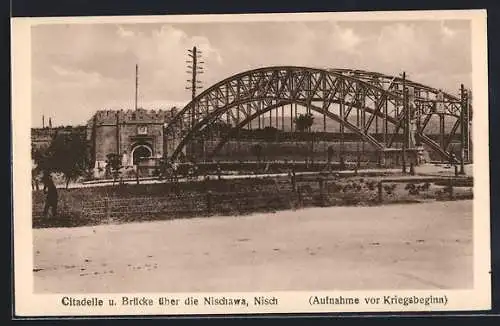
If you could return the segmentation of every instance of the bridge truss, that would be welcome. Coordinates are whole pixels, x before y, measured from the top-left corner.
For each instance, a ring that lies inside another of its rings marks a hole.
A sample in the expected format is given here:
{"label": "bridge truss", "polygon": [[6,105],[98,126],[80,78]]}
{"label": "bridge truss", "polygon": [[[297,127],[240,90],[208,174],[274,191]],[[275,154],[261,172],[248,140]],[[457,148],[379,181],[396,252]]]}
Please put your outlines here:
{"label": "bridge truss", "polygon": [[[251,128],[252,122],[257,118],[260,126],[265,126],[264,116],[269,115],[268,126],[281,128],[285,127],[284,115],[288,114],[297,117],[297,104],[317,116],[322,116],[324,131],[328,133],[326,119],[335,120],[339,125],[341,135],[351,132],[355,134],[381,152],[395,147],[396,139],[403,139],[403,146],[408,149],[423,143],[446,160],[452,159],[450,149],[453,139],[460,138],[461,162],[470,160],[470,122],[472,118],[470,95],[462,89],[460,97],[446,93],[434,88],[409,80],[403,76],[390,76],[374,72],[345,69],[324,69],[289,66],[274,66],[245,71],[218,82],[197,96],[181,110],[166,124],[165,134],[179,140],[170,156],[173,160],[178,158],[180,153],[192,143],[198,141],[207,129],[214,125],[221,124],[231,127],[231,132],[222,139],[212,154],[219,150],[229,138],[237,136],[242,128]],[[435,136],[436,131],[428,130],[430,119],[439,119],[438,140]],[[291,118],[289,129],[293,131],[294,126]]]}

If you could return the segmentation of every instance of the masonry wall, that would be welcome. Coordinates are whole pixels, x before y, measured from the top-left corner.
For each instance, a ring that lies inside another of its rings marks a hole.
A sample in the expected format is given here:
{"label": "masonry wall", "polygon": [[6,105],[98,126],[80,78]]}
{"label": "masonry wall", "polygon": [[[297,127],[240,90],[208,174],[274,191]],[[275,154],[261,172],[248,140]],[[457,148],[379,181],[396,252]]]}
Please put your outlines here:
{"label": "masonry wall", "polygon": [[96,127],[95,137],[96,147],[95,146],[96,161],[106,161],[106,155],[112,153],[116,153],[117,149],[116,126],[105,125],[101,125]]}
{"label": "masonry wall", "polygon": [[[243,160],[256,161],[257,159],[253,148],[258,144],[261,148],[261,160],[290,160],[303,161],[306,157],[311,158],[311,141],[280,141],[244,140],[239,142],[232,140],[227,142],[213,159],[224,161],[230,160],[234,161]],[[365,144],[349,141],[345,141],[343,148],[343,156],[346,161],[356,161],[358,158],[358,148],[360,152],[359,155],[361,161],[372,162],[378,162],[379,158],[379,151],[370,144],[365,142]],[[331,145],[334,151],[332,159],[335,161],[339,160],[341,146],[338,141],[314,141],[312,159],[319,161],[326,161],[328,157],[328,149]],[[440,160],[441,158],[438,153],[434,152],[426,145],[424,145],[425,154],[423,159],[428,162],[431,160]],[[205,152],[207,156],[211,155],[218,143],[218,139],[211,141],[205,141]],[[401,157],[397,158],[397,153],[391,153],[386,156],[388,166],[399,164]],[[460,154],[458,144],[453,144],[457,158]],[[398,143],[393,143],[393,149],[401,149],[402,144]],[[202,153],[201,146],[198,146],[198,155],[202,158]]]}
{"label": "masonry wall", "polygon": [[148,125],[148,136],[152,136],[154,137],[153,144],[153,155],[157,157],[159,157],[163,156],[163,125],[161,124],[152,124]]}
{"label": "masonry wall", "polygon": [[[120,125],[120,153],[127,152],[129,155],[136,144],[142,142],[132,138],[137,136],[137,127],[141,124],[135,124],[129,123]],[[147,124],[148,132],[147,137],[152,137],[152,141],[148,139],[143,142],[152,147],[153,152],[153,156],[160,157],[163,155],[163,124]]]}
{"label": "masonry wall", "polygon": [[[256,161],[257,158],[254,152],[254,147],[258,144],[261,148],[261,160],[282,160],[284,159],[302,161],[307,157],[311,158],[311,141],[287,141],[269,142],[255,140],[257,141],[241,141],[238,145],[238,141],[231,141],[227,142],[214,159],[217,160],[245,160]],[[315,141],[313,147],[313,153],[312,155],[315,160],[326,161],[328,157],[328,146],[334,148],[333,160],[339,160],[340,144],[337,142]],[[377,161],[377,151],[368,142],[363,145],[359,143],[359,150],[364,149],[364,154],[361,155],[361,160],[366,161]],[[358,146],[355,142],[344,142],[344,159],[349,160],[355,160],[358,156],[357,152]],[[219,141],[206,141],[205,148],[207,154],[211,154]]]}
{"label": "masonry wall", "polygon": [[[150,145],[154,157],[159,157],[163,156],[164,149],[163,128],[164,123],[173,115],[170,111],[158,110],[151,110],[137,109],[139,110],[117,111],[111,110],[97,111],[93,118],[89,120],[87,128],[87,140],[91,143],[91,147],[95,152],[95,161],[105,161],[108,154],[113,153],[122,154],[126,153],[130,155],[134,146],[139,143]],[[147,135],[142,136],[137,134],[137,127],[141,125],[146,125],[148,130]]]}
{"label": "masonry wall", "polygon": [[126,152],[130,155],[131,153],[132,147],[131,149],[132,143],[129,137],[136,136],[137,134],[137,125],[133,124],[123,124],[119,126],[120,130],[120,153],[122,154]]}

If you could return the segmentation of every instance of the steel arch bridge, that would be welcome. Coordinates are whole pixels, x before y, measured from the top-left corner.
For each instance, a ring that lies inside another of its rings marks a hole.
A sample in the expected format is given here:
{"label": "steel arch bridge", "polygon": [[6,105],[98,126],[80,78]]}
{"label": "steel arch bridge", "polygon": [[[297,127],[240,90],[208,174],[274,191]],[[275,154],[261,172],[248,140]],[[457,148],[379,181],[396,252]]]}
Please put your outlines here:
{"label": "steel arch bridge", "polygon": [[[464,97],[457,97],[434,88],[400,77],[359,70],[341,69],[325,69],[291,66],[274,66],[250,70],[234,75],[215,84],[198,95],[172,118],[166,125],[165,133],[179,140],[170,157],[174,161],[187,145],[196,140],[197,135],[210,126],[222,122],[232,127],[228,136],[220,140],[216,150],[220,149],[226,141],[253,120],[267,113],[289,105],[298,105],[339,123],[341,135],[347,130],[358,135],[377,149],[381,151],[394,147],[395,139],[398,134],[406,137],[412,128],[417,142],[425,144],[444,159],[450,159],[449,147],[455,136],[467,137],[464,150],[468,151],[469,141],[469,122],[472,117],[470,104],[464,101]],[[440,140],[432,139],[426,127],[433,116],[439,118],[439,128]],[[445,120],[451,120],[452,127],[445,131]],[[377,135],[383,134],[382,140]]]}

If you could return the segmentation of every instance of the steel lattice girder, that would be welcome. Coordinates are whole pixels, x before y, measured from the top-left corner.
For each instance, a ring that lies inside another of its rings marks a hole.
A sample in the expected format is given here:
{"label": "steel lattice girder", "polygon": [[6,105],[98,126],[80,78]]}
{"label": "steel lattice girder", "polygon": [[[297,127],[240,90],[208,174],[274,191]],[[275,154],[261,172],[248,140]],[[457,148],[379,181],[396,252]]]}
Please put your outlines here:
{"label": "steel lattice girder", "polygon": [[[218,82],[204,91],[189,103],[168,122],[165,133],[177,133],[181,140],[171,157],[175,159],[185,145],[192,140],[194,135],[223,118],[234,127],[241,128],[255,118],[281,106],[294,103],[308,108],[336,121],[379,149],[391,147],[394,137],[386,144],[382,144],[371,135],[370,128],[376,116],[394,125],[396,135],[403,124],[405,114],[402,109],[403,105],[403,79],[399,77],[389,76],[378,73],[358,70],[340,69],[323,69],[288,66],[277,66],[256,69],[240,73]],[[460,99],[452,95],[441,92],[443,111],[439,114],[457,119],[446,143],[442,146],[425,134],[425,128],[432,115],[436,114],[434,107],[440,90],[405,79],[405,86],[414,90],[414,102],[423,118],[423,123],[417,132],[420,139],[443,157],[449,159],[447,149],[458,126],[461,107]],[[363,119],[363,125],[355,125],[349,122],[348,118],[353,108],[358,109],[364,115],[369,114],[368,119]],[[333,108],[331,104],[337,104],[339,108]],[[386,115],[381,109],[386,106]]]}

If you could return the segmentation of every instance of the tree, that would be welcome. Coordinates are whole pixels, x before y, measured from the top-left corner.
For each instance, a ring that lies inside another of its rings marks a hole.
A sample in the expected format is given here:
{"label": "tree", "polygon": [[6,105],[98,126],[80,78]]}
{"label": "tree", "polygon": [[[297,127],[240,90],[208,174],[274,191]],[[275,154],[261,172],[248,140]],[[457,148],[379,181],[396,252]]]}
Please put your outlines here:
{"label": "tree", "polygon": [[72,130],[70,131],[56,134],[45,154],[37,157],[41,170],[48,172],[59,172],[64,175],[66,182],[66,188],[68,188],[69,183],[71,180],[75,180],[85,172],[90,166],[88,158],[88,147],[84,134]]}
{"label": "tree", "polygon": [[[297,117],[294,120],[295,125],[297,130],[301,132],[303,132],[310,129],[313,124],[314,120],[314,116],[310,113],[306,113],[308,114],[301,114]],[[310,147],[311,154],[311,158],[312,160],[314,141],[313,134],[311,134],[311,149]],[[307,154],[305,154],[305,159],[307,164]]]}
{"label": "tree", "polygon": [[39,189],[39,177],[40,175],[44,157],[42,151],[39,149],[31,148],[32,168],[31,174],[32,180],[32,189],[38,191]]}
{"label": "tree", "polygon": [[301,114],[297,117],[294,120],[296,130],[303,132],[310,129],[314,122],[314,117],[311,112],[306,114]]}

